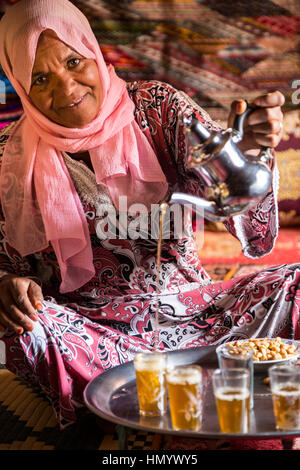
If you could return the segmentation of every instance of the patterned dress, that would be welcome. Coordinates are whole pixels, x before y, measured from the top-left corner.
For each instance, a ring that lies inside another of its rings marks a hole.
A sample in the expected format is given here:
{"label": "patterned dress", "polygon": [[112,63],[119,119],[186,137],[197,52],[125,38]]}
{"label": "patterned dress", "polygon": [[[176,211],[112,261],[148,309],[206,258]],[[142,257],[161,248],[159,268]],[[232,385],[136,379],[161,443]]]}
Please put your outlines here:
{"label": "patterned dress", "polygon": [[[188,217],[185,230],[181,237],[175,237],[171,229],[169,238],[163,238],[161,267],[159,282],[159,296],[156,295],[156,266],[157,240],[150,236],[150,222],[143,235],[136,239],[120,235],[124,227],[135,223],[135,215],[119,213],[117,219],[117,237],[99,236],[103,222],[103,207],[109,208],[113,206],[104,186],[96,184],[94,173],[84,164],[64,154],[65,161],[83,206],[89,226],[96,274],[88,283],[70,294],[60,294],[59,289],[61,280],[58,262],[51,245],[43,251],[22,258],[7,242],[2,213],[0,224],[0,267],[3,272],[17,273],[21,276],[32,278],[41,285],[45,299],[42,312],[32,331],[18,335],[7,332],[2,339],[6,346],[6,367],[32,385],[38,385],[50,399],[62,428],[76,420],[78,409],[83,406],[83,391],[88,382],[102,372],[133,359],[136,352],[154,349],[156,305],[159,301],[159,326],[158,347],[162,350],[181,349],[215,344],[236,338],[271,336],[300,337],[299,318],[300,294],[300,265],[296,264],[271,267],[260,272],[214,284],[203,268],[195,246],[192,217]],[[135,104],[135,119],[155,150],[161,166],[168,180],[169,192],[178,191],[202,195],[201,185],[194,174],[190,173],[186,165],[187,145],[181,118],[195,113],[208,128],[218,128],[217,124],[185,94],[164,83],[145,81],[128,83],[128,91]],[[245,255],[254,259],[270,252],[274,246],[278,229],[277,204],[277,169],[275,164],[273,171],[274,178],[272,191],[248,213],[228,219],[225,223],[228,230],[240,240]],[[2,131],[0,139],[1,155],[6,142],[15,124],[11,124]]]}

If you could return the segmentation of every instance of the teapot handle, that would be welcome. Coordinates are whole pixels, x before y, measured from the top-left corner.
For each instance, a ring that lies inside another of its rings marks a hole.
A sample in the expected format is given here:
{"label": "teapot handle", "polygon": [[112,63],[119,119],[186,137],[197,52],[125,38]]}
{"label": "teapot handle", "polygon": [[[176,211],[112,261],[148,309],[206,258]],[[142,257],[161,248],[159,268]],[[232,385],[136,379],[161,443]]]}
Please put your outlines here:
{"label": "teapot handle", "polygon": [[[241,139],[243,138],[244,130],[243,128],[245,119],[253,112],[260,108],[257,106],[248,106],[248,102],[245,100],[247,105],[247,109],[241,114],[236,116],[234,121],[233,128],[234,129],[239,132]],[[261,160],[267,163],[269,160],[273,159],[273,157],[271,151],[269,147],[262,147],[261,155],[260,156],[260,160]]]}
{"label": "teapot handle", "polygon": [[236,115],[233,126],[234,129],[239,132],[239,133],[242,139],[243,136],[244,130],[244,122],[246,118],[247,117],[253,112],[258,109],[260,108],[256,106],[254,106],[252,107],[248,105],[248,103],[245,99],[247,106],[246,110],[242,114]]}

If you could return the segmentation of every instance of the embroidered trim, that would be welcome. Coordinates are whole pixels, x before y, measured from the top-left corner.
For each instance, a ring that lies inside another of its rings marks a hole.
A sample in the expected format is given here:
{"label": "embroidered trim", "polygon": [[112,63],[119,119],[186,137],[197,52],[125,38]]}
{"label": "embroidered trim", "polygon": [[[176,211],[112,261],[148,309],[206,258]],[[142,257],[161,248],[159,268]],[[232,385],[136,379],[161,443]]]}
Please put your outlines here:
{"label": "embroidered trim", "polygon": [[192,107],[191,112],[193,112],[193,110],[197,110],[200,115],[201,115],[205,122],[205,126],[209,129],[217,129],[217,130],[222,128],[218,123],[214,121],[208,113],[197,103],[188,95],[184,92],[182,91],[178,91],[175,95],[181,96],[186,102],[186,109],[189,105],[190,106]]}
{"label": "embroidered trim", "polygon": [[279,219],[278,202],[278,198],[280,179],[280,175],[278,167],[276,162],[275,161],[273,172],[273,194],[275,206],[275,231],[274,235],[273,246],[275,246],[275,243],[278,235],[279,229]]}
{"label": "embroidered trim", "polygon": [[9,136],[12,132],[13,129],[18,121],[12,121],[12,122],[8,124],[1,130],[1,134]]}
{"label": "embroidered trim", "polygon": [[101,203],[101,208],[105,210],[112,207],[113,205],[107,189],[105,185],[101,184],[97,184],[95,176],[93,172],[83,163],[79,161],[74,160],[66,153],[62,151],[62,154],[76,189],[83,202],[92,206],[96,209]]}

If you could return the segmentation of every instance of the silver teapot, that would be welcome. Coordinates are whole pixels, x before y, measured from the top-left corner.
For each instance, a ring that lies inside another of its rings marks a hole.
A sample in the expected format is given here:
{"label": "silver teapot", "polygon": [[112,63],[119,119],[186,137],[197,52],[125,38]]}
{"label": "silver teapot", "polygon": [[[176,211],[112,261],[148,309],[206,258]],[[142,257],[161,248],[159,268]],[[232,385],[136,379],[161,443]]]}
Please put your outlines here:
{"label": "silver teapot", "polygon": [[272,182],[272,174],[267,162],[273,157],[269,148],[263,148],[258,158],[243,154],[237,145],[243,139],[243,127],[245,118],[257,108],[248,107],[244,113],[236,116],[233,127],[226,130],[217,131],[207,129],[196,117],[184,118],[183,122],[189,146],[189,156],[187,165],[191,172],[196,174],[202,183],[203,198],[179,192],[172,193],[168,203],[190,204],[207,219],[213,221],[222,221],[229,217],[242,213],[248,210],[260,200],[269,192]]}

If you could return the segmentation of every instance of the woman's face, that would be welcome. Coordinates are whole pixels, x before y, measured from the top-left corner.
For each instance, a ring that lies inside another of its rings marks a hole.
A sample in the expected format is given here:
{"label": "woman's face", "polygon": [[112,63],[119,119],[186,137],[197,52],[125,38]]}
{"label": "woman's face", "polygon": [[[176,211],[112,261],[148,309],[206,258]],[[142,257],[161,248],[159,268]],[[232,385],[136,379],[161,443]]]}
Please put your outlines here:
{"label": "woman's face", "polygon": [[87,59],[83,57],[60,40],[52,30],[46,30],[40,37],[37,48],[32,74],[31,88],[29,94],[31,100],[35,107],[51,120],[63,126],[71,128],[76,127],[83,127],[94,119],[98,113],[102,102],[102,89],[97,64],[93,59]]}

